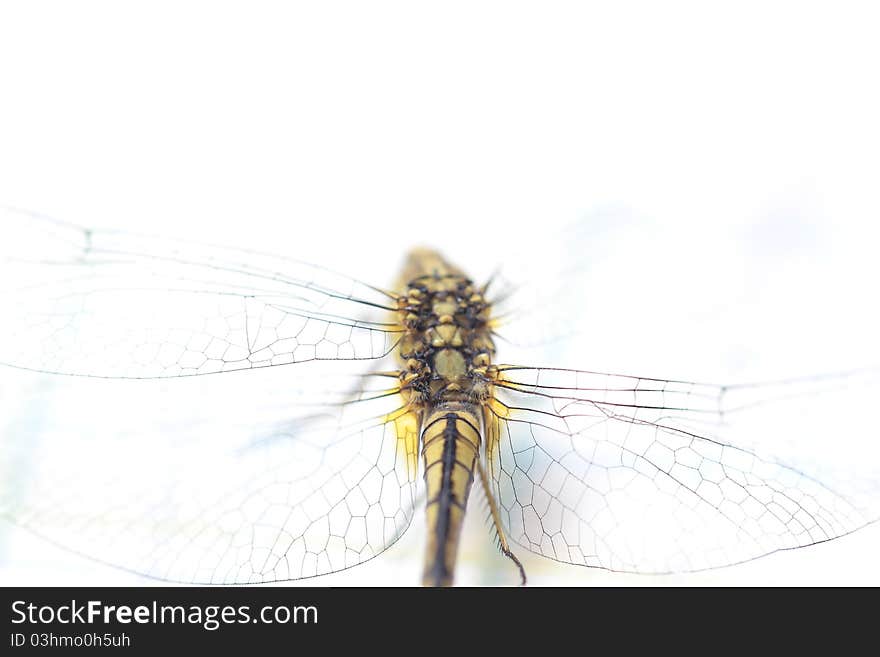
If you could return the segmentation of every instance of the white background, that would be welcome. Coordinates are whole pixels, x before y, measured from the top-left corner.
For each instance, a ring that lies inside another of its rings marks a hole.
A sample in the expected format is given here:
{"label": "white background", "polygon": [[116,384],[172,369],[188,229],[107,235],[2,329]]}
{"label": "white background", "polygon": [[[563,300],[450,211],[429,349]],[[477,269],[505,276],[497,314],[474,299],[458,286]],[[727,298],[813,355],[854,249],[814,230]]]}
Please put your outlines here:
{"label": "white background", "polygon": [[[597,336],[572,366],[708,380],[804,374],[878,363],[876,297],[880,156],[877,17],[870,3],[612,3],[442,3],[211,3],[5,2],[0,9],[0,204],[30,208],[65,220],[280,252],[323,263],[387,286],[407,247],[422,243],[437,246],[477,273],[524,257],[552,263],[559,254],[545,245],[566,225],[609,212],[638,218],[626,240],[604,256],[615,275],[595,282],[608,304],[588,305]],[[880,583],[880,528],[874,526],[841,541],[695,577],[653,578],[607,575],[549,564],[531,569],[538,583]],[[0,540],[0,571],[3,583],[125,583],[138,580],[80,559],[7,527]],[[388,557],[316,583],[407,584],[418,580],[420,539],[418,518],[406,540]],[[505,573],[478,523],[462,556],[461,581],[505,581]],[[658,336],[641,340],[632,320],[642,308],[647,324],[662,316]],[[691,288],[676,295],[676,284],[689,272]],[[3,371],[4,395],[17,388]],[[479,575],[488,566],[500,569],[498,577]],[[877,460],[879,450],[852,458]]]}

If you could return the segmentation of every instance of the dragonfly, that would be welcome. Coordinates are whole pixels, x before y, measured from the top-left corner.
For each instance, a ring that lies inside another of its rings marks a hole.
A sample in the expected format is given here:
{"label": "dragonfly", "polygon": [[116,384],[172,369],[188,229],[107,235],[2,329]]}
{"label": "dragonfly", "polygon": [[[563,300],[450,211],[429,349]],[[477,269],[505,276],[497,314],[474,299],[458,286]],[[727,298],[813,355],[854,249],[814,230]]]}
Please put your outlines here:
{"label": "dragonfly", "polygon": [[[870,399],[880,381],[878,368],[752,384],[725,385],[574,369],[569,363],[530,365],[503,361],[504,346],[550,333],[563,340],[585,293],[575,270],[522,284],[499,273],[478,281],[438,251],[419,247],[406,255],[398,281],[386,288],[295,258],[110,230],[95,230],[7,208],[0,219],[10,240],[3,249],[1,363],[14,373],[44,375],[56,389],[29,424],[11,425],[4,440],[0,517],[78,554],[161,581],[209,584],[254,584],[310,578],[351,568],[380,555],[404,535],[419,510],[425,534],[422,584],[452,586],[464,519],[473,490],[485,503],[490,534],[511,565],[511,582],[527,582],[520,555],[524,550],[563,563],[627,573],[678,573],[715,569],[848,535],[880,518],[877,464],[868,463],[863,477],[827,464],[828,434],[811,438],[797,423],[811,408],[832,406],[848,417],[869,406],[852,402],[854,390]],[[864,419],[856,431],[867,442],[876,441],[876,429]],[[47,445],[37,460],[25,458],[36,442]]]}

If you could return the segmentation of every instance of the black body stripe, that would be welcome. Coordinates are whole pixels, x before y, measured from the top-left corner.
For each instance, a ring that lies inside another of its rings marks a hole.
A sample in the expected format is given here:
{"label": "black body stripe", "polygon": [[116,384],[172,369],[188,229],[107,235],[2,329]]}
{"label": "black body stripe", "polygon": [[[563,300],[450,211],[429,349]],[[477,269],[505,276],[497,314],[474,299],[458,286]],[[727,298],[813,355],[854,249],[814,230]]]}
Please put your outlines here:
{"label": "black body stripe", "polygon": [[438,505],[436,532],[436,550],[431,571],[431,577],[437,582],[448,581],[451,577],[446,560],[446,545],[449,537],[451,508],[454,502],[459,506],[458,501],[453,499],[452,482],[452,474],[456,461],[456,455],[458,432],[456,427],[457,415],[450,413],[445,416],[446,424],[442,434],[444,442],[442,460],[441,486],[435,501]]}

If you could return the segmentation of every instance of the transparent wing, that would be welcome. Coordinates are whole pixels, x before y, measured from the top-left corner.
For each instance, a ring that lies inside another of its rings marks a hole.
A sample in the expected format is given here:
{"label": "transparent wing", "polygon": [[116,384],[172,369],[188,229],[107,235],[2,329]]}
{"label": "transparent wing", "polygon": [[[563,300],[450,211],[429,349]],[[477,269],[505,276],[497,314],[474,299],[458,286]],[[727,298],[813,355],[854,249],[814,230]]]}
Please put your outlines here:
{"label": "transparent wing", "polygon": [[[492,303],[502,350],[506,354],[519,347],[531,359],[549,355],[555,345],[589,333],[598,313],[608,317],[617,312],[620,301],[637,292],[643,284],[639,282],[633,288],[633,261],[643,260],[641,249],[650,242],[649,227],[640,224],[631,214],[619,209],[608,209],[595,212],[558,231],[536,231],[520,253],[511,254],[489,281],[487,294]],[[675,266],[667,266],[670,273]]]}
{"label": "transparent wing", "polygon": [[[235,375],[167,381],[120,381],[42,377],[42,392],[29,406],[5,407],[6,441],[0,456],[0,516],[83,555],[151,577],[180,582],[211,583],[259,583],[301,578],[337,571],[368,560],[390,546],[410,524],[416,492],[417,429],[414,418],[402,412],[391,378],[368,376],[351,386],[310,390],[319,377],[310,373],[301,399],[289,392],[295,385],[283,368],[270,368],[261,377],[274,380],[280,392],[270,404]],[[291,419],[291,404],[300,413]]]}
{"label": "transparent wing", "polygon": [[658,221],[623,209],[608,208],[590,213],[571,226],[536,230],[489,285],[488,298],[496,303],[499,361],[609,371],[652,371],[690,380],[751,380],[843,370],[877,362],[875,337],[880,328],[876,305],[864,302],[874,296],[873,284],[880,275],[878,260],[862,256],[867,234],[842,222],[818,223],[799,216],[751,218],[734,224],[713,218],[701,225]]}
{"label": "transparent wing", "polygon": [[341,274],[288,258],[116,232],[90,230],[15,211],[0,209],[0,225],[6,238],[0,248],[0,301],[5,309],[4,323],[0,324],[0,363],[45,372],[102,377],[144,378],[195,375],[319,360],[377,359],[391,352],[399,337],[399,327],[389,322],[394,296]]}
{"label": "transparent wing", "polygon": [[880,387],[880,369],[764,385],[720,386],[557,369],[504,367],[487,448],[488,467],[509,537],[529,550],[560,561],[624,572],[659,573],[701,570],[742,562],[773,552],[826,541],[853,531],[880,518],[880,466],[873,457],[878,433],[871,416]]}

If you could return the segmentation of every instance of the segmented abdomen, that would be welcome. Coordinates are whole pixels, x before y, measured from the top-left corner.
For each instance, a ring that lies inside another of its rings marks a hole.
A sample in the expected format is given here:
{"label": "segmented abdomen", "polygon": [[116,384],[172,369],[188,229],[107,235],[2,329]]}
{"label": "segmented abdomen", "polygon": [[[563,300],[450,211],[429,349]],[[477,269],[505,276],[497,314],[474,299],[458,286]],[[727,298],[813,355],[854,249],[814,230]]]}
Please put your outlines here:
{"label": "segmented abdomen", "polygon": [[427,527],[428,531],[423,584],[427,586],[448,586],[452,584],[458,546],[465,511],[480,448],[480,423],[476,408],[468,404],[450,403],[429,413],[425,422],[422,437],[422,449],[425,467]]}

